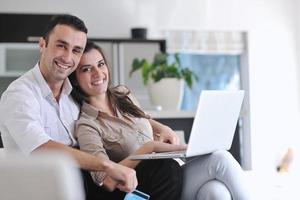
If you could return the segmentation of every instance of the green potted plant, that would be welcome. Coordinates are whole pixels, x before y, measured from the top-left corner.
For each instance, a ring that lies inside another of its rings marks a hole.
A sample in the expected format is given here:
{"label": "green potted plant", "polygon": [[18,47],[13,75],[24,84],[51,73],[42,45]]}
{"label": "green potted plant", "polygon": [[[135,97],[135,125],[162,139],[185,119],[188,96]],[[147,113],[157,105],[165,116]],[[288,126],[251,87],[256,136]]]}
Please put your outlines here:
{"label": "green potted plant", "polygon": [[135,72],[140,70],[142,78],[144,85],[148,86],[149,95],[151,101],[154,106],[161,106],[162,109],[169,110],[177,109],[178,110],[181,104],[183,93],[184,82],[189,86],[187,87],[192,88],[194,80],[198,80],[198,78],[194,72],[188,68],[181,67],[181,62],[178,54],[174,54],[174,62],[168,64],[168,54],[164,53],[159,53],[154,56],[154,60],[150,63],[145,59],[134,59],[132,63],[132,68],[130,72],[130,77]]}

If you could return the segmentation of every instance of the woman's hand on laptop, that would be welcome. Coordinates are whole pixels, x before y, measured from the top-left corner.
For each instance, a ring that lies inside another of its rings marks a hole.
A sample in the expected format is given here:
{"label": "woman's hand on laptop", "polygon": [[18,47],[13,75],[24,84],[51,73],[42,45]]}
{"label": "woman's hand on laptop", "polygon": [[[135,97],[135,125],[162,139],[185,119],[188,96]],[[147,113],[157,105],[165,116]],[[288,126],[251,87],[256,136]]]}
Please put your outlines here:
{"label": "woman's hand on laptop", "polygon": [[157,141],[158,141],[171,144],[176,144],[176,145],[180,144],[180,140],[176,133],[170,128],[167,126],[166,126],[158,132],[154,133],[154,140]]}
{"label": "woman's hand on laptop", "polygon": [[169,127],[160,123],[161,122],[156,121],[152,119],[149,120],[149,121],[152,127],[153,131],[153,137],[155,141],[158,141],[166,143],[175,144],[180,144],[180,140],[176,133]]}
{"label": "woman's hand on laptop", "polygon": [[181,151],[186,150],[187,146],[185,145],[180,145],[170,144],[158,141],[151,141],[146,143],[142,146],[134,153],[135,155],[151,153],[156,152],[164,152],[177,151]]}

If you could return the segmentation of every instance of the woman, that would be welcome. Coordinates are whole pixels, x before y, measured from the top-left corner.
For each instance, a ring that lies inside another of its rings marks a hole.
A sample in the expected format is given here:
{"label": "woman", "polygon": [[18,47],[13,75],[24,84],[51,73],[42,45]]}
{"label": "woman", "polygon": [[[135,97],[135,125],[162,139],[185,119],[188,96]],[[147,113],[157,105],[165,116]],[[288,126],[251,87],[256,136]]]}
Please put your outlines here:
{"label": "woman", "polygon": [[[77,123],[76,134],[79,143],[80,149],[89,153],[109,159],[129,167],[135,168],[137,172],[137,176],[139,183],[138,189],[150,194],[152,199],[175,199],[181,195],[181,199],[237,199],[239,200],[248,199],[247,193],[242,178],[242,171],[239,165],[227,151],[218,151],[208,155],[195,157],[183,165],[179,170],[182,172],[183,184],[182,188],[178,189],[181,183],[181,175],[178,171],[179,166],[174,163],[173,159],[145,161],[131,161],[125,158],[132,154],[139,154],[155,152],[159,152],[185,149],[185,146],[177,145],[179,140],[175,133],[168,127],[161,124],[152,119],[142,111],[128,89],[124,86],[110,87],[109,70],[105,57],[100,48],[92,42],[88,41],[83,55],[77,69],[70,77],[73,88],[72,96],[82,105],[80,118]],[[114,190],[114,183],[102,173],[92,172],[93,181],[97,184],[102,184],[110,190]],[[175,182],[177,189],[171,190],[164,196],[164,189],[169,189]],[[148,170],[151,175],[144,177],[142,175],[148,174]],[[166,172],[170,173],[166,176],[162,177]],[[173,172],[167,169],[174,168]],[[160,172],[157,178],[154,175]],[[152,169],[157,167],[157,171]],[[175,181],[174,177],[179,177]]]}

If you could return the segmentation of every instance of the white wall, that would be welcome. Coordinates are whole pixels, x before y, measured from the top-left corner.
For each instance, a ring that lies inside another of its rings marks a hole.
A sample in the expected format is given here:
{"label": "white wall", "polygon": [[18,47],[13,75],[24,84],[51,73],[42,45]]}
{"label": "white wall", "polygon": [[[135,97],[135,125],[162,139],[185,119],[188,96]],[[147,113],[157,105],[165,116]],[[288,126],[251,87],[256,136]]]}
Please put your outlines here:
{"label": "white wall", "polygon": [[129,27],[133,24],[135,25],[137,20],[140,18],[135,15],[135,10],[136,6],[133,1],[105,0],[91,0],[87,1],[81,0],[46,0],[42,1],[38,0],[30,0],[26,1],[14,0],[0,0],[0,12],[38,13],[67,13],[76,15],[84,20],[89,30],[89,34],[92,38],[93,36],[104,37],[120,37],[129,36]]}
{"label": "white wall", "polygon": [[254,168],[265,169],[275,169],[276,162],[280,154],[287,146],[294,145],[293,140],[299,131],[299,109],[297,71],[296,37],[295,22],[295,8],[292,1],[263,1],[255,3],[252,8],[252,13],[253,17],[249,20],[249,50],[250,94],[252,142]]}
{"label": "white wall", "polygon": [[[165,26],[178,28],[191,28],[211,30],[244,30],[248,32],[249,40],[249,66],[250,100],[252,148],[253,168],[261,170],[275,170],[279,158],[287,147],[291,146],[295,148],[300,145],[300,141],[296,137],[300,130],[299,123],[299,92],[298,82],[299,74],[297,66],[297,35],[296,31],[297,19],[297,0],[232,0],[220,1],[216,0],[198,1],[195,0],[193,4],[182,6],[179,2],[192,2],[190,1],[177,1],[173,4],[180,14],[176,16],[171,14],[175,18],[165,19]],[[182,10],[189,10],[189,12],[182,14]]]}
{"label": "white wall", "polygon": [[[295,0],[297,5],[296,4],[297,10],[297,17],[296,15],[297,27],[296,25],[297,30],[296,34],[297,40],[297,53],[298,57],[297,55],[298,67],[298,72],[299,78],[300,76],[300,1],[296,0]],[[300,91],[300,78],[298,80],[298,91]],[[299,93],[299,99],[300,97],[300,92]]]}
{"label": "white wall", "polygon": [[300,145],[300,141],[295,140],[296,135],[300,133],[299,122],[299,71],[297,67],[297,56],[300,57],[300,53],[296,49],[297,41],[300,48],[300,38],[296,38],[297,23],[299,36],[300,23],[297,19],[297,5],[300,13],[300,6],[297,0],[171,0],[91,0],[87,1],[73,0],[53,0],[49,1],[31,0],[24,1],[12,0],[0,0],[0,12],[28,12],[69,13],[77,15],[85,21],[89,29],[89,35],[99,37],[129,37],[129,28],[133,26],[144,25],[148,27],[152,36],[158,36],[158,29],[171,28],[217,30],[246,30],[249,34],[249,66],[250,94],[253,168],[261,170],[274,170],[278,157],[287,146]]}

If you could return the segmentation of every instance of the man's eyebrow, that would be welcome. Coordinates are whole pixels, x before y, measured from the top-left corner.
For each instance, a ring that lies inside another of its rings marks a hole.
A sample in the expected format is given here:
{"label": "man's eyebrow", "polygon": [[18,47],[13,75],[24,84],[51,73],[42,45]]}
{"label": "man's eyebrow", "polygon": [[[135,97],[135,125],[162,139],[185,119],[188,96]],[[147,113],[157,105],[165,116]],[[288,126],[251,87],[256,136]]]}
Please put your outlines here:
{"label": "man's eyebrow", "polygon": [[[61,43],[65,45],[69,46],[69,43],[63,40],[59,39],[55,42],[60,43]],[[73,47],[79,50],[83,50],[83,47],[79,46],[75,46]]]}
{"label": "man's eyebrow", "polygon": [[83,47],[79,46],[76,46],[73,48],[83,51]]}
{"label": "man's eyebrow", "polygon": [[64,45],[69,45],[66,41],[58,39],[56,42],[59,43],[66,44]]}

